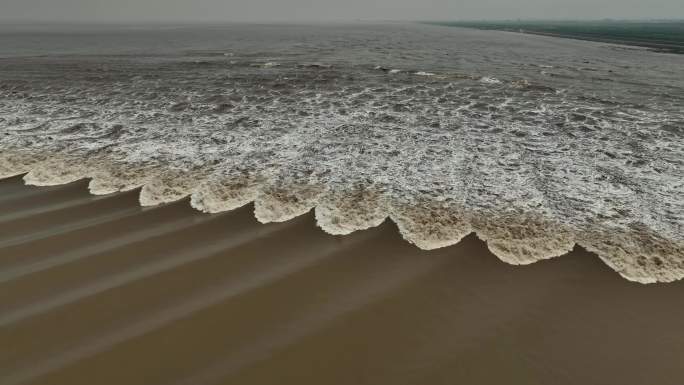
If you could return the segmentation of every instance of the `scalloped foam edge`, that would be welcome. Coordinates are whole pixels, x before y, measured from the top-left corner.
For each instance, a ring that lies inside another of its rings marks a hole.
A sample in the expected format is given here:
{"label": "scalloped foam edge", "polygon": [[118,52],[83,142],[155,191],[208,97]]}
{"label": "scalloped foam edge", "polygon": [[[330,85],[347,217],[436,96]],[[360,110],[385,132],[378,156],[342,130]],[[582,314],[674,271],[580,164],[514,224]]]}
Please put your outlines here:
{"label": "scalloped foam edge", "polygon": [[461,209],[432,209],[419,206],[399,205],[384,201],[382,197],[340,193],[310,186],[297,186],[291,191],[280,190],[271,191],[258,181],[222,181],[180,178],[178,174],[160,167],[154,170],[161,173],[153,175],[150,169],[133,169],[123,171],[119,168],[108,170],[95,170],[85,165],[65,161],[56,157],[46,157],[34,162],[14,156],[0,156],[0,179],[25,174],[23,180],[27,185],[42,186],[62,185],[89,178],[89,192],[94,195],[104,195],[141,188],[139,201],[142,206],[153,206],[168,203],[189,197],[191,206],[201,212],[214,213],[229,211],[254,202],[256,220],[262,223],[286,221],[314,210],[317,226],[329,234],[342,235],[378,226],[388,219],[394,222],[403,238],[421,249],[430,250],[454,245],[472,233],[485,242],[489,250],[504,262],[515,265],[524,265],[566,254],[578,245],[595,254],[612,269],[628,280],[641,283],[672,282],[684,278],[684,245],[652,234],[625,233],[618,229],[608,229],[577,234],[561,225],[529,217],[504,217],[487,220]]}

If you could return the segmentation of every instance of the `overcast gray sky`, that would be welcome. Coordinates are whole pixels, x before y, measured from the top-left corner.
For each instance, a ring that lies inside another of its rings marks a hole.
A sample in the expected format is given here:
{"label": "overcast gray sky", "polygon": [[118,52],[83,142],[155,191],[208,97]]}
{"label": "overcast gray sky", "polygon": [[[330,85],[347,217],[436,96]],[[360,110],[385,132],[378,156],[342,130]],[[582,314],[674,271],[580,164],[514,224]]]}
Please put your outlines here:
{"label": "overcast gray sky", "polygon": [[66,21],[224,21],[301,21],[322,20],[453,19],[553,18],[684,18],[684,0],[0,0],[0,20]]}

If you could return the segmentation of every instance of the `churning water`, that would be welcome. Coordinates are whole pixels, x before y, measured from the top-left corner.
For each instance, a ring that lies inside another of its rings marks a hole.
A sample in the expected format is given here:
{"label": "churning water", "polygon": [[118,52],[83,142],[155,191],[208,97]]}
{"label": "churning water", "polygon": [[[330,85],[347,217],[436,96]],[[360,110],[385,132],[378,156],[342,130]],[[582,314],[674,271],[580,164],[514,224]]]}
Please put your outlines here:
{"label": "churning water", "polygon": [[669,281],[684,278],[684,56],[605,44],[508,33],[412,24],[361,24],[328,26],[256,25],[33,29],[7,28],[0,33],[0,178],[23,173],[28,184],[55,185],[89,177],[91,193],[104,194],[142,187],[141,204],[153,205],[191,196],[193,207],[208,212],[231,210],[253,201],[260,222],[285,221],[315,208],[318,225],[331,234],[344,234],[378,225],[388,217],[396,223],[404,238],[425,250],[450,245],[474,231],[501,260],[519,265],[564,254],[578,244],[595,253],[626,278],[642,282]]}

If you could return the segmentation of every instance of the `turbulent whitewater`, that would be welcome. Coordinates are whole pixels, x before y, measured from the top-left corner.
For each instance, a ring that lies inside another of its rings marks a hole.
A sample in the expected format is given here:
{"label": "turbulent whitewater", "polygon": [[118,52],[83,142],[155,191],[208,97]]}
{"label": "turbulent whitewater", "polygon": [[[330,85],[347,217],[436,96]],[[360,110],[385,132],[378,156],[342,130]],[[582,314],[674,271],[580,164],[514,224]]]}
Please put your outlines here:
{"label": "turbulent whitewater", "polygon": [[226,212],[254,201],[256,217],[262,222],[285,221],[314,209],[319,227],[332,234],[344,234],[376,226],[390,217],[406,240],[425,250],[452,245],[474,231],[501,260],[518,265],[565,254],[577,244],[593,252],[625,278],[646,283],[684,278],[684,57],[604,44],[498,32],[406,24],[347,26],[234,26],[48,31],[0,30],[0,178],[26,173],[25,182],[35,185],[58,185],[89,177],[92,194],[107,194],[141,187],[140,204],[156,205],[190,196],[193,207],[206,212]]}

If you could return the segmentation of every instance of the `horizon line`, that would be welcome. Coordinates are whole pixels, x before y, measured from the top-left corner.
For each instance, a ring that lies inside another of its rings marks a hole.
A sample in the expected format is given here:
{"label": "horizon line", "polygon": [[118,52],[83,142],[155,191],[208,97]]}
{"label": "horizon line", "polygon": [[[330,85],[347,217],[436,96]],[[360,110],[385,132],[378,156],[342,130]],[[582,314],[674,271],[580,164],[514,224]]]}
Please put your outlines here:
{"label": "horizon line", "polygon": [[158,19],[150,20],[75,20],[20,19],[20,18],[0,19],[0,23],[13,24],[39,24],[70,25],[129,25],[152,24],[160,25],[169,24],[288,24],[296,25],[301,24],[336,23],[426,23],[439,22],[490,22],[513,21],[528,22],[533,21],[537,22],[542,21],[557,22],[561,21],[568,22],[607,21],[616,22],[684,22],[684,17],[667,18],[663,17],[623,18],[603,17],[599,18],[450,18],[428,19],[364,19],[360,18],[352,19],[307,19],[295,20],[273,19],[233,20],[224,19],[208,20],[189,19],[167,20]]}

